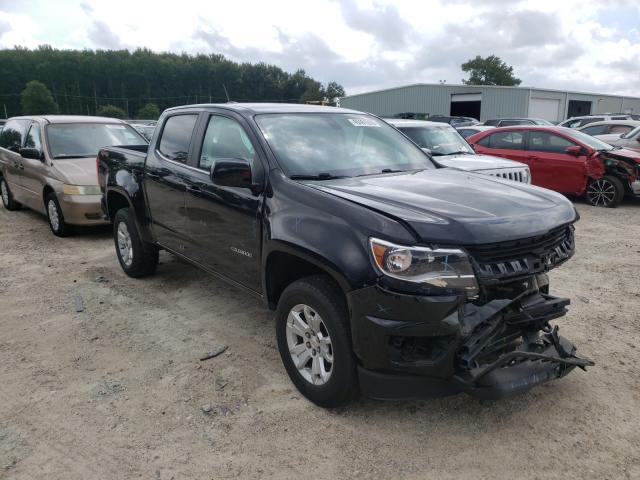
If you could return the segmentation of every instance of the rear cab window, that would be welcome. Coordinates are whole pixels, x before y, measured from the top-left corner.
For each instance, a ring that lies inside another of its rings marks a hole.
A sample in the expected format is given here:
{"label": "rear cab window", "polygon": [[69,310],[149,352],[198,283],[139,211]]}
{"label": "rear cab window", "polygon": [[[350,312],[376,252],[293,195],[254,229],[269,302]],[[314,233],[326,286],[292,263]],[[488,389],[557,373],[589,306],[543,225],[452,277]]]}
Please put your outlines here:
{"label": "rear cab window", "polygon": [[196,123],[198,118],[198,114],[193,114],[181,114],[168,117],[165,122],[157,149],[161,155],[167,159],[177,162],[187,164],[189,150],[191,141]]}

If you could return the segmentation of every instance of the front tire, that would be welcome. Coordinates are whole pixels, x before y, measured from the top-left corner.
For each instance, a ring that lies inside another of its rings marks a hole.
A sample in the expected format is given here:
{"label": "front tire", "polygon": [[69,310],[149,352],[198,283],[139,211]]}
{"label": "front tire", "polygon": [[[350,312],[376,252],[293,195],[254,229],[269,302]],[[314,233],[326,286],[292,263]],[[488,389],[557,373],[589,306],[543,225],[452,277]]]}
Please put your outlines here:
{"label": "front tire", "polygon": [[621,180],[616,177],[608,175],[596,180],[592,180],[587,187],[587,191],[585,196],[588,203],[593,206],[609,208],[616,208],[622,201],[625,194],[624,186]]}
{"label": "front tire", "polygon": [[4,208],[10,211],[20,210],[21,204],[15,201],[11,192],[9,188],[8,184],[4,178],[0,178],[0,192],[2,197],[2,201]]}
{"label": "front tire", "polygon": [[353,353],[349,328],[349,315],[345,300],[338,286],[326,275],[318,275],[301,279],[288,286],[280,297],[276,314],[276,333],[280,355],[289,376],[301,394],[314,403],[324,408],[333,408],[349,404],[358,394],[356,364]]}
{"label": "front tire", "polygon": [[150,275],[155,272],[159,259],[159,250],[155,245],[145,244],[140,237],[132,214],[130,208],[124,208],[117,211],[113,222],[114,232],[114,239],[117,256],[120,264],[125,273],[129,276],[135,278],[140,278]]}
{"label": "front tire", "polygon": [[53,234],[59,237],[66,237],[72,234],[73,227],[65,222],[62,210],[54,192],[50,192],[45,199],[45,205],[47,213],[47,216],[50,228]]}

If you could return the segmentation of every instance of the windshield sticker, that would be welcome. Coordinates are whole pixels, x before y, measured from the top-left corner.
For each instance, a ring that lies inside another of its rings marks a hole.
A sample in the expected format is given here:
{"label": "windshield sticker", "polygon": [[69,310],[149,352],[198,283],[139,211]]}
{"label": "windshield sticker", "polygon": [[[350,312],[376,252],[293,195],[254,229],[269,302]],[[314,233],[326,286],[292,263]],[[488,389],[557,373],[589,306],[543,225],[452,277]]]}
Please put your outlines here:
{"label": "windshield sticker", "polygon": [[349,122],[353,125],[357,127],[380,127],[381,125],[374,120],[370,118],[348,118]]}

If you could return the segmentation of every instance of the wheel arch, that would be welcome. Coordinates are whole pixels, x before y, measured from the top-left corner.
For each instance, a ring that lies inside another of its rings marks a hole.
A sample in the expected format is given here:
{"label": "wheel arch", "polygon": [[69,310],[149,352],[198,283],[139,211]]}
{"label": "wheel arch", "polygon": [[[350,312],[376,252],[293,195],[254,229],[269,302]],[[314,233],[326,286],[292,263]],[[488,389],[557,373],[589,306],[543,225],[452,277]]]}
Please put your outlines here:
{"label": "wheel arch", "polygon": [[338,270],[331,262],[312,253],[286,244],[282,244],[270,251],[265,256],[263,273],[263,290],[265,299],[270,309],[275,309],[282,293],[290,284],[302,278],[314,275],[326,275],[334,282],[346,298],[346,293],[352,289],[352,285]]}

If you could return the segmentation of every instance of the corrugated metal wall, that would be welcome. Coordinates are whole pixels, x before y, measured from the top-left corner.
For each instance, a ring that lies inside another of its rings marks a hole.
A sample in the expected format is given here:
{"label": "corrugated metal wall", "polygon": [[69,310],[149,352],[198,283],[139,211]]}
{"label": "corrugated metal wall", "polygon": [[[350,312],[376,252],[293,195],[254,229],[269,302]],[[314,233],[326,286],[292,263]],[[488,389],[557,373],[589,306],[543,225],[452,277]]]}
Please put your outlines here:
{"label": "corrugated metal wall", "polygon": [[478,93],[482,94],[481,115],[480,121],[500,117],[528,117],[530,97],[561,100],[560,112],[562,116],[566,115],[568,100],[583,100],[592,102],[592,113],[616,113],[631,109],[631,113],[640,113],[640,98],[591,94],[586,94],[519,87],[499,87],[419,84],[345,97],[341,99],[341,106],[372,113],[382,116],[391,116],[398,113],[409,112],[449,115],[450,111],[451,95],[458,93]]}

